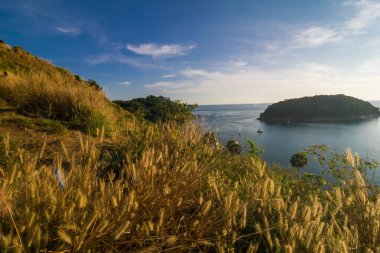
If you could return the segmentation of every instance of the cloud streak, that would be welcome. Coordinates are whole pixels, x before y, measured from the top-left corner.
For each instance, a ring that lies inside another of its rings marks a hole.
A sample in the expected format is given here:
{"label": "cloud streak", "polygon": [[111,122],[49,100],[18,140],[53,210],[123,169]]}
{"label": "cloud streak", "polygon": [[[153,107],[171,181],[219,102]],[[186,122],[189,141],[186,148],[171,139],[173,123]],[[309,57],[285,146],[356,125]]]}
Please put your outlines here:
{"label": "cloud streak", "polygon": [[118,82],[119,85],[127,87],[132,83],[129,81],[124,81],[122,82]]}
{"label": "cloud streak", "polygon": [[56,27],[55,29],[57,32],[69,35],[77,35],[81,34],[81,30],[79,28],[71,27]]}
{"label": "cloud streak", "polygon": [[380,3],[378,2],[372,1],[363,0],[359,1],[356,1],[351,3],[359,9],[358,15],[351,19],[346,22],[346,29],[347,29],[355,33],[359,33],[364,32],[366,28],[379,22],[380,16]]}
{"label": "cloud streak", "polygon": [[323,27],[313,26],[303,30],[297,34],[293,40],[294,46],[296,48],[312,48],[322,46],[327,44],[341,41],[343,38],[342,34],[338,32],[333,29],[325,28]]}
{"label": "cloud streak", "polygon": [[150,84],[146,84],[143,86],[150,89],[161,88],[173,88],[177,85],[176,84],[175,82],[158,82]]}
{"label": "cloud streak", "polygon": [[172,74],[166,74],[168,75],[163,75],[162,78],[167,79],[176,77],[176,75]]}
{"label": "cloud streak", "polygon": [[117,63],[126,64],[137,68],[146,69],[157,69],[166,70],[170,69],[170,68],[161,63],[159,64],[156,63],[151,61],[148,61],[145,59],[138,58],[125,55],[119,52],[107,52],[109,53],[104,53],[87,58],[86,61],[89,65],[96,65],[112,63]]}
{"label": "cloud streak", "polygon": [[180,56],[184,55],[189,51],[195,48],[197,46],[193,45],[189,45],[169,44],[159,45],[152,43],[149,43],[145,44],[141,44],[136,46],[128,44],[126,47],[128,50],[136,54],[147,56],[150,56],[154,58],[167,57],[176,56]]}

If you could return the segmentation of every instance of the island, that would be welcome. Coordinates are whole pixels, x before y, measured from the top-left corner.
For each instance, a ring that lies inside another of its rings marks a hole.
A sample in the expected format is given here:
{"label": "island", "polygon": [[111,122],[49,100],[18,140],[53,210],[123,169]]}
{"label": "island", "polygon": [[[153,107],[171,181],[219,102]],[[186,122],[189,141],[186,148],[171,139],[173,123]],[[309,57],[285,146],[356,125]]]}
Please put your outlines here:
{"label": "island", "polygon": [[380,116],[379,108],[375,107],[371,103],[352,97],[340,94],[338,95],[320,95],[309,97],[305,97],[285,100],[268,106],[264,112],[260,114],[259,120],[267,122],[289,122],[293,121],[300,122],[315,122],[338,121],[342,121],[366,119],[372,118]]}

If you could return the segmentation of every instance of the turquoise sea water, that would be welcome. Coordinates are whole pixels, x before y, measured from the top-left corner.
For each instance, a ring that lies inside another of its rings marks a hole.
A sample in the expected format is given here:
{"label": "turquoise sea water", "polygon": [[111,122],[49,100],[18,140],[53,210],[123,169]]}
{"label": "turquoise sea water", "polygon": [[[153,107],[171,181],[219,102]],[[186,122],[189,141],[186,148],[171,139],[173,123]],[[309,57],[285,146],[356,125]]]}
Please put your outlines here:
{"label": "turquoise sea water", "polygon": [[[284,166],[288,166],[291,155],[302,150],[310,145],[317,144],[324,144],[329,145],[330,149],[340,152],[344,152],[348,147],[354,152],[358,153],[363,157],[373,159],[380,161],[380,118],[361,121],[343,122],[315,123],[267,123],[257,120],[260,113],[264,111],[268,104],[248,104],[244,105],[207,105],[199,106],[195,112],[204,122],[205,127],[215,132],[222,143],[225,144],[228,140],[233,139],[239,140],[243,147],[246,143],[245,138],[251,138],[260,146],[265,149],[264,158],[267,162],[272,163],[277,162]],[[379,171],[376,176],[376,181],[380,182]],[[375,106],[380,107],[380,102],[372,102]],[[257,133],[257,129],[263,129],[262,135]]]}

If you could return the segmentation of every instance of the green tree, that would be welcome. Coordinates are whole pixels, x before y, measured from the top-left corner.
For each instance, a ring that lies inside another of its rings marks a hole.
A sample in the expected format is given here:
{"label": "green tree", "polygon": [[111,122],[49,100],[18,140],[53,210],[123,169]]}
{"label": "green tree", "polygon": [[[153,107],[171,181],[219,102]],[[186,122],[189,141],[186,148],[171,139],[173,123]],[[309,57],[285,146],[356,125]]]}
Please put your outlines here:
{"label": "green tree", "polygon": [[164,122],[175,121],[181,124],[185,122],[189,119],[193,118],[192,112],[198,105],[190,105],[183,103],[178,100],[172,101],[168,98],[161,96],[154,96],[150,95],[145,98],[138,98],[127,101],[123,101],[119,100],[113,102],[119,105],[126,110],[130,112],[138,115],[142,115],[147,120],[155,123],[159,122],[166,123]]}

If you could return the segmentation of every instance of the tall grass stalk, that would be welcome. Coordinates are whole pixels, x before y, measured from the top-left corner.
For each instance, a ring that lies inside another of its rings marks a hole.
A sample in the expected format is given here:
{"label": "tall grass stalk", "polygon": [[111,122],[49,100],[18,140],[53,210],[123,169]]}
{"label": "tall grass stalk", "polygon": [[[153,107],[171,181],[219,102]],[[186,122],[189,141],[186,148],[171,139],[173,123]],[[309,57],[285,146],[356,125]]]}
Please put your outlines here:
{"label": "tall grass stalk", "polygon": [[[0,186],[7,194],[6,210],[0,221],[0,251],[58,251],[93,252],[143,250],[154,252],[164,251],[179,252],[197,251],[210,252],[380,252],[380,196],[376,188],[369,185],[357,169],[359,158],[348,152],[352,175],[338,187],[312,192],[299,191],[296,179],[287,179],[285,174],[280,174],[258,158],[230,155],[217,146],[205,142],[203,130],[192,123],[182,127],[167,124],[161,125],[132,126],[124,137],[112,143],[104,139],[101,133],[95,138],[79,135],[78,148],[75,152],[63,145],[61,154],[57,154],[53,162],[43,160],[45,145],[35,152],[18,149],[9,153],[10,161],[1,169]],[[64,188],[60,187],[55,174],[56,167],[63,171],[65,178]]]}

